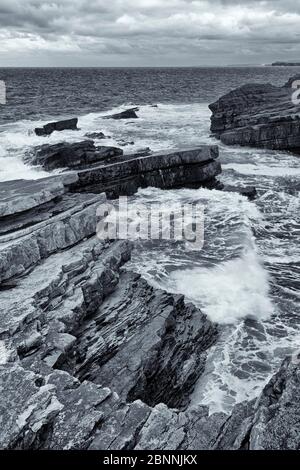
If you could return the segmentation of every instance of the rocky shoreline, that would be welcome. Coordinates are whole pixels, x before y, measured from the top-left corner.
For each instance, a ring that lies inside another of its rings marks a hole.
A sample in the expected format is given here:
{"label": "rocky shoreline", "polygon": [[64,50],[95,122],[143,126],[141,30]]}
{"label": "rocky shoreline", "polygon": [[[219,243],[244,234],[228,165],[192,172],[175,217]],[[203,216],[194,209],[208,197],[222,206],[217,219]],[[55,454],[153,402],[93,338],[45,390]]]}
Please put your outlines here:
{"label": "rocky shoreline", "polygon": [[[130,259],[132,244],[127,240],[109,241],[99,240],[96,235],[97,208],[109,198],[134,194],[139,187],[153,186],[164,189],[187,187],[220,188],[216,177],[221,171],[217,145],[142,156],[124,156],[122,150],[109,147],[96,147],[91,140],[81,143],[44,146],[28,157],[31,162],[48,168],[67,168],[72,171],[34,181],[8,181],[0,185],[0,350],[1,424],[0,449],[196,450],[211,449],[299,449],[299,359],[286,359],[278,373],[273,377],[256,400],[237,404],[230,415],[219,413],[209,414],[208,406],[190,406],[190,396],[205,367],[207,353],[218,338],[218,328],[198,309],[179,295],[173,295],[151,286],[139,275],[126,270],[126,262]],[[62,130],[63,124],[52,123],[43,127],[45,133]],[[137,118],[135,107],[126,115],[107,116],[112,119]],[[242,189],[249,198],[255,197],[255,190]],[[71,120],[65,125],[75,130],[77,123]],[[223,122],[227,107],[223,114],[217,117],[218,122]],[[231,192],[237,188],[222,188]]]}
{"label": "rocky shoreline", "polygon": [[[1,363],[0,367],[1,399],[1,448],[14,449],[200,449],[278,448],[288,431],[283,426],[288,416],[295,417],[299,378],[296,365],[286,362],[256,402],[240,404],[235,407],[231,416],[219,413],[209,416],[207,406],[189,407],[189,398],[194,385],[205,368],[206,352],[217,339],[218,328],[191,304],[186,304],[182,296],[175,296],[152,287],[138,275],[126,271],[126,262],[130,257],[131,245],[128,241],[103,242],[96,238],[96,206],[105,200],[105,194],[69,193],[70,176],[51,178],[25,184],[7,183],[6,202],[1,205],[1,316]],[[276,431],[272,423],[282,430],[282,435],[272,436]],[[292,438],[287,445],[293,449],[296,442]],[[294,405],[290,408],[291,393]]]}
{"label": "rocky shoreline", "polygon": [[[103,242],[96,237],[96,209],[107,200],[103,189],[111,195],[118,193],[131,194],[145,181],[165,188],[185,184],[211,184],[220,170],[217,148],[203,147],[198,149],[133,159],[128,159],[79,172],[73,172],[34,181],[11,181],[1,184],[0,274],[1,322],[0,344],[1,348],[0,382],[2,391],[0,447],[10,449],[54,449],[103,448],[109,437],[116,447],[129,448],[142,425],[163,402],[162,415],[172,413],[168,407],[186,408],[194,385],[205,366],[206,351],[216,340],[217,328],[192,304],[185,304],[183,296],[174,296],[153,288],[139,276],[124,270],[123,266],[130,257],[131,245],[128,241]],[[116,420],[120,421],[120,429],[111,428]],[[122,436],[114,436],[114,432],[121,432]]]}

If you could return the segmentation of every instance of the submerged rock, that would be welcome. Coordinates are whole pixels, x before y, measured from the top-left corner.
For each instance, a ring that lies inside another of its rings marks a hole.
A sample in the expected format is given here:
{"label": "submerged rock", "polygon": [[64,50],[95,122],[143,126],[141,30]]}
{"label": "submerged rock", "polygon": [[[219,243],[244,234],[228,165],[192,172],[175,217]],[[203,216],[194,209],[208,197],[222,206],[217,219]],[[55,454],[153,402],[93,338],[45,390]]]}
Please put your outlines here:
{"label": "submerged rock", "polygon": [[117,141],[118,143],[118,145],[123,146],[134,145],[134,141],[127,141],[123,139]]}
{"label": "submerged rock", "polygon": [[77,126],[78,120],[78,118],[74,118],[70,119],[64,120],[49,123],[40,128],[35,128],[35,131],[36,135],[41,136],[46,136],[51,134],[55,131],[72,130],[78,130]]}
{"label": "submerged rock", "polygon": [[255,199],[257,195],[257,191],[255,187],[253,186],[239,187],[227,185],[226,185],[222,187],[221,186],[222,191],[229,192],[235,192],[247,197],[249,200],[253,200]]}
{"label": "submerged rock", "polygon": [[90,139],[97,139],[99,140],[107,138],[103,132],[91,132],[89,133],[89,132],[84,135]]}
{"label": "submerged rock", "polygon": [[293,102],[292,95],[296,90],[292,86],[298,76],[291,79],[282,87],[277,87],[270,84],[251,84],[245,85],[228,93],[209,106],[212,112],[211,123],[211,130],[224,144],[233,145],[252,146],[280,150],[287,150],[300,154],[300,105]]}
{"label": "submerged rock", "polygon": [[138,110],[139,112],[139,108],[135,107],[116,114],[105,116],[104,119],[113,119],[117,120],[126,119],[137,119],[138,117],[136,113]]}

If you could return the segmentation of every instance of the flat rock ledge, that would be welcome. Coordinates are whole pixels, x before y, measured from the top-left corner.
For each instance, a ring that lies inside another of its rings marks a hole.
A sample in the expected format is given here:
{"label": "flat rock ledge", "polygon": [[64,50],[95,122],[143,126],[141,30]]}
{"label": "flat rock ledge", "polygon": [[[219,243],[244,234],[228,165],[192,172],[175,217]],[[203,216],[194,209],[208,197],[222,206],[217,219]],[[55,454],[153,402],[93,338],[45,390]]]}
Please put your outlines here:
{"label": "flat rock ledge", "polygon": [[295,91],[293,87],[294,81],[299,80],[300,76],[294,76],[282,87],[277,87],[270,84],[248,84],[234,90],[223,96],[209,107],[212,112],[211,123],[211,132],[226,145],[238,145],[289,151],[300,154],[300,105],[293,102],[292,96]]}
{"label": "flat rock ledge", "polygon": [[178,150],[156,153],[146,156],[120,156],[103,164],[96,167],[85,169],[78,172],[78,180],[70,186],[72,191],[105,192],[109,198],[115,198],[121,195],[133,195],[139,188],[152,187],[158,187],[163,189],[167,189],[185,187],[214,187],[216,184],[216,177],[221,171],[221,165],[218,159],[219,152],[217,146],[204,146],[198,148]]}

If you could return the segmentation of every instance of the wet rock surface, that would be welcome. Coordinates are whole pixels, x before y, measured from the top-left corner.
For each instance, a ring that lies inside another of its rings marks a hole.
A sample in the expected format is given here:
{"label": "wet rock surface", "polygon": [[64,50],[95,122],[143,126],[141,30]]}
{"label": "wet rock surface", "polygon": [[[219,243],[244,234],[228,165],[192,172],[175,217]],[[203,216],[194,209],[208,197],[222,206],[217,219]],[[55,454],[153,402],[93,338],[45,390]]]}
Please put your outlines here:
{"label": "wet rock surface", "polygon": [[[75,348],[76,352],[74,365],[71,367],[72,373],[82,380],[86,379],[112,387],[124,401],[133,401],[139,399],[152,406],[163,401],[173,407],[185,407],[189,401],[189,396],[196,380],[203,372],[206,356],[206,350],[213,344],[218,331],[193,305],[184,303],[183,296],[175,297],[159,290],[154,290],[139,275],[123,272],[120,276],[118,286],[110,297],[99,309],[92,319],[85,321],[76,335],[78,339]],[[127,308],[121,309],[122,303]]]}
{"label": "wet rock surface", "polygon": [[[28,201],[23,212],[20,207],[18,214],[21,218],[16,229],[16,220],[11,221],[14,227],[0,237],[1,280],[0,329],[1,363],[0,367],[1,407],[1,447],[12,449],[81,449],[103,445],[101,441],[114,437],[113,422],[125,420],[114,441],[120,446],[134,446],[137,433],[152,411],[152,406],[162,401],[182,408],[186,407],[195,382],[203,371],[207,350],[215,341],[218,329],[205,316],[191,304],[186,304],[182,296],[173,296],[150,286],[138,275],[125,271],[123,266],[130,257],[131,245],[128,241],[104,242],[96,237],[96,206],[105,200],[105,194],[72,194],[68,191],[69,178],[55,177],[52,182],[52,198],[56,198],[55,183],[59,189],[61,209],[58,214],[48,209],[51,197],[44,203],[42,197],[40,210],[47,213],[45,220],[33,220],[29,228],[24,220],[36,210],[38,197],[42,195],[41,181],[32,182],[32,192],[36,196]],[[14,186],[12,196],[21,194],[21,182],[18,191]],[[8,280],[11,284],[10,289],[4,288]],[[50,178],[43,182],[48,185]]]}
{"label": "wet rock surface", "polygon": [[235,192],[247,197],[249,200],[253,200],[255,199],[257,195],[257,191],[255,187],[253,186],[237,187],[239,186],[236,186],[224,185],[220,187],[221,190],[227,192]]}
{"label": "wet rock surface", "polygon": [[99,140],[107,138],[107,136],[102,132],[89,132],[85,134],[86,137],[90,139],[97,139]]}
{"label": "wet rock surface", "polygon": [[58,131],[58,132],[66,130],[78,130],[77,125],[78,122],[78,118],[73,118],[71,119],[63,120],[46,124],[43,127],[39,128],[35,128],[35,131],[36,135],[41,136],[46,136],[51,135],[54,131]]}
{"label": "wet rock surface", "polygon": [[137,108],[132,108],[116,114],[105,116],[104,119],[113,119],[117,120],[126,119],[137,119],[138,117],[139,116],[135,113],[139,111],[140,110],[136,107]]}
{"label": "wet rock surface", "polygon": [[233,145],[252,146],[280,150],[288,150],[295,153],[300,153],[300,106],[294,103],[292,98],[295,91],[293,84],[300,76],[292,77],[283,87],[277,87],[270,84],[249,84],[236,89],[225,95],[208,107],[212,110],[211,125],[211,130],[224,144]]}
{"label": "wet rock surface", "polygon": [[58,168],[78,169],[87,167],[98,162],[104,161],[124,154],[120,148],[107,146],[100,146],[96,147],[93,140],[84,140],[84,141],[73,143],[64,142],[52,145],[45,144],[35,149],[34,152],[27,156],[27,161],[33,165],[40,165],[47,170],[52,170]]}
{"label": "wet rock surface", "polygon": [[197,148],[152,154],[148,156],[132,155],[127,155],[117,159],[109,164],[81,171],[78,174],[78,181],[71,185],[71,189],[77,191],[87,191],[98,192],[105,191],[108,197],[113,198],[123,195],[131,195],[135,193],[139,187],[146,187],[150,186],[165,189],[185,187],[199,187],[201,186],[212,187],[216,184],[216,177],[221,171],[221,166],[218,159],[218,146],[204,146]]}

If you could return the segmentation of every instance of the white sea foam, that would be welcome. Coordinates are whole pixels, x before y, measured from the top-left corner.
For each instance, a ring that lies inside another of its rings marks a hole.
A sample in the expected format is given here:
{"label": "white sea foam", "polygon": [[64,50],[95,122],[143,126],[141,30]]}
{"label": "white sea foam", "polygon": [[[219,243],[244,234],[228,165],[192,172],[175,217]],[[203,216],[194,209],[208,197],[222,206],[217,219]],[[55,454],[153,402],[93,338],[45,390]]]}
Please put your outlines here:
{"label": "white sea foam", "polygon": [[140,244],[133,253],[132,259],[128,267],[139,272],[151,283],[170,292],[184,294],[214,321],[219,324],[220,336],[215,346],[209,349],[205,372],[199,379],[192,397],[192,404],[207,404],[210,408],[210,412],[221,411],[230,412],[235,403],[257,396],[268,379],[286,354],[291,351],[298,337],[294,329],[281,321],[271,293],[269,276],[261,261],[252,229],[264,227],[264,214],[260,212],[257,205],[239,194],[205,189],[186,189],[166,191],[152,188],[148,188],[139,191],[135,198],[144,203],[163,200],[170,209],[179,201],[201,201],[205,207],[205,246],[199,253],[195,253],[191,256],[183,250],[176,247]]}
{"label": "white sea foam", "polygon": [[[55,132],[46,137],[39,137],[33,132],[35,127],[43,125],[44,121],[32,121],[26,120],[0,126],[0,181],[10,180],[15,178],[34,179],[41,178],[48,174],[35,167],[25,164],[23,160],[25,153],[29,151],[34,147],[44,144],[53,144],[64,141],[75,142],[85,139],[88,132],[102,132],[111,138],[103,140],[95,140],[96,145],[119,146],[124,142],[134,142],[134,145],[127,145],[123,147],[125,153],[135,153],[146,147],[150,147],[153,151],[194,146],[210,142],[209,131],[209,117],[210,113],[206,104],[190,104],[186,105],[158,104],[158,108],[147,106],[139,106],[139,119],[127,120],[104,120],[103,116],[123,111],[128,106],[121,106],[105,112],[91,113],[79,117],[78,125],[79,131],[66,130],[62,132]],[[61,118],[57,116],[49,120],[55,120]]]}
{"label": "white sea foam", "polygon": [[9,352],[6,347],[5,342],[1,340],[0,343],[0,365],[6,364],[8,362],[10,354],[10,350]]}
{"label": "white sea foam", "polygon": [[299,351],[300,331],[285,322],[281,312],[274,312],[271,318],[264,321],[254,321],[249,327],[242,320],[233,325],[224,326],[215,347],[209,348],[205,371],[198,381],[191,398],[192,404],[201,404],[209,406],[210,413],[221,411],[230,412],[234,404],[255,398],[260,394],[262,389],[286,356]]}
{"label": "white sea foam", "polygon": [[242,257],[225,262],[218,265],[213,268],[198,268],[181,271],[176,271],[170,274],[171,281],[174,285],[174,290],[183,294],[200,306],[212,321],[222,324],[234,323],[241,318],[254,317],[262,320],[270,317],[273,312],[273,307],[269,297],[269,286],[267,273],[262,266],[255,251],[250,249],[243,254]]}
{"label": "white sea foam", "polygon": [[275,166],[271,164],[270,165],[242,163],[223,163],[222,166],[223,170],[231,169],[241,174],[246,175],[269,176],[273,177],[290,176],[300,176],[300,168],[290,167],[285,167],[281,164],[280,166]]}
{"label": "white sea foam", "polygon": [[238,194],[205,189],[186,189],[167,191],[150,188],[139,190],[138,196],[131,200],[131,204],[150,201],[157,201],[164,202],[170,211],[180,202],[197,202],[203,204],[205,215],[204,225],[205,229],[205,244],[204,249],[192,255],[183,250],[175,252],[173,247],[163,246],[162,256],[155,256],[157,249],[157,244],[152,247],[140,245],[134,253],[130,265],[132,269],[139,270],[151,282],[170,291],[183,294],[195,303],[214,321],[225,324],[234,323],[240,319],[250,316],[262,319],[268,318],[272,312],[272,307],[269,297],[269,285],[267,273],[259,260],[251,227],[251,223],[262,223],[262,215],[255,204],[249,202],[247,198]]}
{"label": "white sea foam", "polygon": [[50,175],[48,173],[40,168],[35,168],[25,164],[19,157],[9,157],[9,163],[7,157],[0,157],[0,182],[19,179],[23,179],[27,180],[34,179],[39,179]]}

